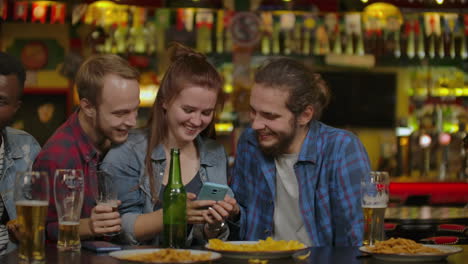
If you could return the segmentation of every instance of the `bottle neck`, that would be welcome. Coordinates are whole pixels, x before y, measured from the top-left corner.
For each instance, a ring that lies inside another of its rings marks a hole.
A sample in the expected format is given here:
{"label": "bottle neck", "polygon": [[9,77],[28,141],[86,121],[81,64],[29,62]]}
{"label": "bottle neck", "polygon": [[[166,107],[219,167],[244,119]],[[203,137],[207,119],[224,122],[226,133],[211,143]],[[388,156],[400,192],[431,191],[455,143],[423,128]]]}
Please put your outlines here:
{"label": "bottle neck", "polygon": [[182,185],[182,181],[180,163],[180,156],[179,154],[180,152],[178,148],[175,148],[171,149],[171,157],[169,175],[168,182],[168,186],[178,186]]}

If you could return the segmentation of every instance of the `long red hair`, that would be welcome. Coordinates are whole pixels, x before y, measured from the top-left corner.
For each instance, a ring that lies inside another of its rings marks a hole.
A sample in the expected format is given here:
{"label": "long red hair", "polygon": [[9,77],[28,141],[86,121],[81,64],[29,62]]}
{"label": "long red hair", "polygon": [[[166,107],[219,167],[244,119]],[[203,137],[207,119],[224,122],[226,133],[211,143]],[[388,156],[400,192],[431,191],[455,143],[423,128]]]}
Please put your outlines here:
{"label": "long red hair", "polygon": [[[223,97],[222,88],[223,82],[221,77],[213,65],[209,63],[204,55],[193,50],[178,43],[172,43],[169,49],[171,62],[162,79],[155,101],[153,105],[147,125],[148,137],[148,142],[145,160],[146,173],[149,178],[150,188],[153,201],[157,201],[159,197],[159,190],[155,189],[157,177],[154,176],[151,155],[155,148],[166,140],[168,136],[168,124],[166,116],[166,111],[163,107],[163,103],[171,104],[184,88],[191,86],[200,86],[217,92],[216,110],[222,109],[223,103]],[[202,136],[214,138],[215,136],[214,126],[215,116],[207,128],[201,132]]]}

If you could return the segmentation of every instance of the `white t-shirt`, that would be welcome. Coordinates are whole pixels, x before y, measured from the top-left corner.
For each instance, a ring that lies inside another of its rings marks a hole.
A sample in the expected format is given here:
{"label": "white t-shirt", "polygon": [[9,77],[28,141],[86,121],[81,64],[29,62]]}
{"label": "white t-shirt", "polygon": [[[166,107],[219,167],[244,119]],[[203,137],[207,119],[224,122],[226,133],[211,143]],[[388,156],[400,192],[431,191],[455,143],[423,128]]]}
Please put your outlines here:
{"label": "white t-shirt", "polygon": [[307,246],[312,246],[310,239],[304,225],[299,206],[299,197],[298,184],[295,172],[294,171],[294,164],[297,162],[298,154],[284,154],[275,158],[276,170],[276,192],[274,212],[274,227],[273,238],[276,240],[297,240],[303,243]]}

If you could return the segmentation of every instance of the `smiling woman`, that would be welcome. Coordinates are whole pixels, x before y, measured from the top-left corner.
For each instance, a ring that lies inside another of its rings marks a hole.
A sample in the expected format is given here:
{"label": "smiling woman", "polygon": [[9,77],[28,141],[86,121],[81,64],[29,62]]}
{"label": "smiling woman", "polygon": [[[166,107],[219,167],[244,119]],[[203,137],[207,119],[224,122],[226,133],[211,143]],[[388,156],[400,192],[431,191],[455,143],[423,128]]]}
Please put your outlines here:
{"label": "smiling woman", "polygon": [[214,237],[227,238],[227,225],[222,224],[229,217],[237,205],[230,191],[223,201],[196,200],[196,195],[206,181],[227,185],[227,163],[226,154],[222,145],[212,139],[214,132],[214,114],[222,105],[222,79],[216,70],[203,55],[178,44],[173,44],[170,49],[171,63],[160,83],[159,89],[149,117],[147,127],[130,133],[127,142],[110,150],[101,166],[105,169],[110,168],[116,179],[116,184],[119,188],[119,199],[123,202],[119,213],[122,215],[124,236],[128,244],[147,243],[158,245],[162,243],[159,235],[163,230],[163,209],[164,199],[163,194],[168,181],[169,149],[180,148],[181,172],[181,179],[187,194],[187,215],[188,229],[187,246],[194,244],[203,244],[205,239]]}

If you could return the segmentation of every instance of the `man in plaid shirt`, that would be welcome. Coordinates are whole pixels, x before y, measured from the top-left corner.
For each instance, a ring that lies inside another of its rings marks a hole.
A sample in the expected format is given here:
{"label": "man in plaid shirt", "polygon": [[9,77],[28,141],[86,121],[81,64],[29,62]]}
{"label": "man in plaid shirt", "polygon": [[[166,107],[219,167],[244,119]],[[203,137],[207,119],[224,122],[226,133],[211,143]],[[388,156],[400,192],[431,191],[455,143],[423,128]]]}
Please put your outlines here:
{"label": "man in plaid shirt", "polygon": [[264,239],[269,236],[279,240],[298,240],[309,246],[354,246],[362,244],[363,228],[363,218],[360,197],[360,178],[369,174],[370,169],[367,153],[358,138],[350,132],[328,126],[318,121],[324,107],[328,104],[330,96],[329,89],[319,75],[312,72],[300,63],[288,58],[282,58],[271,61],[259,68],[255,76],[255,82],[251,92],[250,103],[251,128],[247,129],[239,139],[231,186],[239,205],[235,210],[239,214],[233,219],[237,230],[238,240],[253,240]]}
{"label": "man in plaid shirt", "polygon": [[[56,169],[83,169],[85,183],[84,190],[85,194],[82,210],[79,230],[81,239],[90,239],[106,233],[118,231],[122,228],[119,212],[113,212],[111,207],[102,205],[96,206],[94,195],[97,187],[96,171],[99,163],[112,144],[119,144],[126,141],[129,130],[135,126],[139,102],[139,73],[123,59],[116,55],[95,55],[87,59],[81,66],[75,78],[79,97],[79,109],[72,114],[68,119],[48,140],[34,162],[33,169],[49,173],[50,190],[53,190],[54,174]],[[46,228],[48,240],[57,240],[58,230],[58,222],[54,197],[52,193],[49,203]]]}

